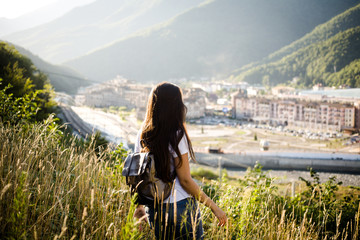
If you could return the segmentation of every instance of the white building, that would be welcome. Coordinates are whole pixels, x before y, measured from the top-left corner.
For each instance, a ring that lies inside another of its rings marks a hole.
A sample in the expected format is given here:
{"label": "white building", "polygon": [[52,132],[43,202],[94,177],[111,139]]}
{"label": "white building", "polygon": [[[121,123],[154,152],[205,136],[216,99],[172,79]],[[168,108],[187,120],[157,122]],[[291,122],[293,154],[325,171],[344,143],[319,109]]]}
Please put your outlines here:
{"label": "white building", "polygon": [[188,90],[184,90],[183,95],[183,101],[187,108],[187,118],[190,119],[198,118],[206,116],[205,115],[206,103],[205,99],[206,97],[206,92],[199,88],[192,88]]}
{"label": "white building", "polygon": [[83,105],[95,107],[123,106],[130,108],[135,108],[142,107],[146,106],[148,96],[151,90],[151,87],[142,85],[133,84],[126,80],[122,79],[115,79],[104,83],[91,86],[83,90],[81,94],[77,95],[76,98],[77,102]]}

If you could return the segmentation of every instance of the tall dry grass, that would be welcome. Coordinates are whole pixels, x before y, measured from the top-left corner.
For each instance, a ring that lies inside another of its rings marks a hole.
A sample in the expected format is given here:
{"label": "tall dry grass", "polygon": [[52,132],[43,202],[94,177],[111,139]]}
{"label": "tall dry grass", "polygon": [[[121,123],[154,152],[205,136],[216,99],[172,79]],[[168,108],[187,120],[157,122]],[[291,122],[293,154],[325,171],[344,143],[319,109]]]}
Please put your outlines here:
{"label": "tall dry grass", "polygon": [[38,124],[31,126],[8,126],[0,125],[0,207],[1,211],[0,224],[0,238],[15,239],[117,239],[143,238],[143,233],[138,232],[130,213],[135,210],[131,206],[131,199],[121,175],[120,166],[105,160],[111,150],[104,150],[100,155],[95,152],[92,144],[86,149],[78,144],[75,137],[65,144],[58,128],[53,128],[50,121],[46,124]]}
{"label": "tall dry grass", "polygon": [[[49,119],[46,123],[32,125],[6,126],[0,124],[0,239],[153,239],[154,235],[147,225],[143,225],[141,230],[132,216],[135,208],[127,187],[121,175],[121,165],[110,157],[112,153],[108,148],[100,152],[95,150],[94,143],[86,148],[74,138],[66,141],[58,127]],[[215,180],[210,186],[214,191],[204,188],[207,193],[215,193],[211,196],[227,214],[229,218],[227,226],[223,228],[217,226],[217,220],[208,208],[201,206],[205,239],[320,239],[322,235],[326,239],[359,239],[359,210],[347,227],[336,229],[336,234],[327,236],[325,230],[305,212],[301,217],[295,208],[290,208],[286,198],[279,197],[270,180],[259,173],[250,172],[241,187],[229,186],[224,179],[221,189]],[[341,220],[341,211],[336,217]]]}
{"label": "tall dry grass", "polygon": [[[261,166],[257,165],[252,169],[248,169],[244,179],[241,180],[239,186],[230,185],[226,183],[226,179],[222,179],[224,183],[219,189],[217,181],[213,181],[212,185],[204,189],[217,200],[219,206],[227,212],[229,220],[226,228],[222,228],[216,227],[217,221],[211,213],[209,209],[202,208],[205,232],[205,239],[322,239],[350,239],[355,240],[359,239],[360,222],[360,208],[359,197],[353,197],[358,200],[353,203],[344,202],[342,199],[328,198],[332,193],[328,188],[333,188],[336,184],[326,187],[322,186],[334,182],[330,180],[324,184],[312,184],[314,188],[310,197],[302,193],[298,194],[294,197],[280,195],[276,186],[273,178],[268,177],[266,173],[261,170]],[[331,224],[333,218],[336,220],[335,226]],[[352,216],[344,217],[347,214]]]}

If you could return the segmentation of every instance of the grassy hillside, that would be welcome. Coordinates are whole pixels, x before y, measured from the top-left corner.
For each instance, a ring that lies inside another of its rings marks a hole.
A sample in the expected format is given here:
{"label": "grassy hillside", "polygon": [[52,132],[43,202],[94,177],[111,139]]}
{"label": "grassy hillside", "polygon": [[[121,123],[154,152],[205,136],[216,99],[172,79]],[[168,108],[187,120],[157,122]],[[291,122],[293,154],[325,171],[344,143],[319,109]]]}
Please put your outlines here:
{"label": "grassy hillside", "polygon": [[274,53],[268,56],[265,60],[251,64],[239,70],[239,72],[236,79],[253,83],[261,83],[265,79],[269,79],[270,83],[274,85],[287,82],[290,83],[294,77],[299,77],[298,81],[293,83],[297,86],[308,87],[318,83],[328,86],[334,86],[347,85],[351,87],[360,87],[359,71],[358,64],[360,57],[360,4],[359,4],[314,29],[313,31],[302,38]]}
{"label": "grassy hillside", "polygon": [[87,76],[94,76],[102,80],[106,80],[119,74],[129,78],[141,81],[158,81],[184,77],[219,76],[230,72],[237,67],[257,60],[262,58],[299,38],[310,31],[315,27],[352,6],[357,1],[316,1],[280,0],[273,2],[262,0],[251,1],[247,0],[217,0],[190,10],[172,20],[162,27],[154,28],[143,34],[124,39],[104,48],[82,57],[66,63]]}
{"label": "grassy hillside", "polygon": [[[53,125],[52,121],[48,119],[47,123],[38,123],[29,128],[18,126],[9,127],[0,123],[0,186],[0,235],[6,239],[153,239],[153,233],[147,224],[142,224],[142,229],[133,215],[135,208],[124,179],[121,175],[121,163],[124,157],[125,151],[112,152],[107,148],[97,154],[92,145],[84,148],[78,145],[75,138],[64,141],[59,128]],[[221,187],[214,181],[205,181],[203,188],[226,213],[229,219],[228,224],[222,228],[216,226],[217,220],[210,210],[201,205],[205,239],[326,239],[353,239],[359,239],[359,205],[358,190],[349,188],[339,194],[339,185],[335,179],[329,179],[325,184],[320,184],[317,174],[313,173],[313,180],[307,182],[308,186],[303,188],[295,197],[289,196],[288,190],[290,186],[283,186],[282,194],[273,182],[259,166],[250,169],[242,180],[234,180],[230,185],[227,176],[223,178]]]}

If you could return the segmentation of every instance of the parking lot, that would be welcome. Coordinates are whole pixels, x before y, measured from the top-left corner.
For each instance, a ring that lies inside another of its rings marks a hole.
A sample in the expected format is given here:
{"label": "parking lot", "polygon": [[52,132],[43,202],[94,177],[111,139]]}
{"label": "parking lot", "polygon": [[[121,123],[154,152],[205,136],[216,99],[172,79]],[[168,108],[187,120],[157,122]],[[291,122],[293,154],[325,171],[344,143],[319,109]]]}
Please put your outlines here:
{"label": "parking lot", "polygon": [[208,118],[210,117],[192,121],[188,124],[189,132],[194,147],[199,151],[207,151],[208,148],[220,148],[227,152],[238,153],[256,151],[260,150],[259,144],[261,140],[267,141],[270,145],[269,151],[306,152],[327,152],[352,153],[359,153],[360,149],[359,136],[348,136],[338,132],[316,132],[305,129],[293,129],[288,127],[280,126],[276,127],[245,122],[241,122],[237,120],[225,118]]}

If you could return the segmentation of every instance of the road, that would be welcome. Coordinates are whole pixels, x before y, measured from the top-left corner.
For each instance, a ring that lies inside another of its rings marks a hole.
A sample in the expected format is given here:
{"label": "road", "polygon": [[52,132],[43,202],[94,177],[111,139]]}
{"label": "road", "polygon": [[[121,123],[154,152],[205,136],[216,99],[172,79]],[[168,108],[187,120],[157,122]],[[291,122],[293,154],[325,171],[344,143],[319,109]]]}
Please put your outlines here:
{"label": "road", "polygon": [[60,109],[61,108],[64,120],[66,124],[70,125],[75,132],[77,134],[84,138],[93,134],[93,129],[85,123],[82,120],[71,108],[70,106],[63,104],[59,104]]}
{"label": "road", "polygon": [[112,114],[99,110],[86,107],[78,107],[72,106],[71,109],[88,125],[95,130],[99,130],[104,135],[106,139],[113,143],[117,144],[122,143],[127,147],[129,142],[131,143],[135,142],[137,133],[140,126],[134,116],[130,116],[123,119],[120,116]]}

